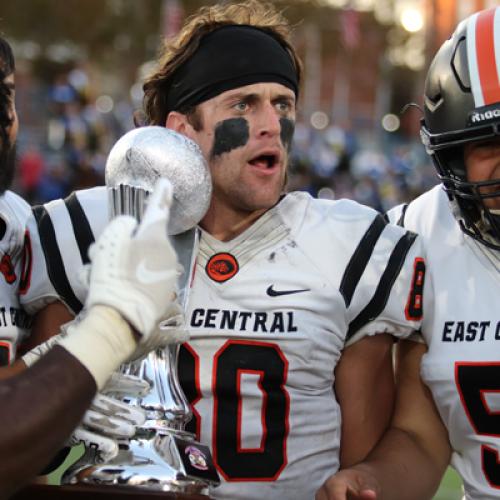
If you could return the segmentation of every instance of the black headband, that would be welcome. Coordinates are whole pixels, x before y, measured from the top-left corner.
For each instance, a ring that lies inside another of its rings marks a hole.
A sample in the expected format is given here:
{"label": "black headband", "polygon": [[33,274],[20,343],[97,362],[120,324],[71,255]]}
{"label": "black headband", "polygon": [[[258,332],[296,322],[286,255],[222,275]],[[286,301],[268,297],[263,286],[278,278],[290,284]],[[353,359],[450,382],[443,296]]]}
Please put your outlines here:
{"label": "black headband", "polygon": [[199,104],[226,91],[243,86],[263,82],[272,82],[279,83],[289,88],[298,96],[298,79],[296,67],[290,54],[277,39],[260,29],[244,25],[230,25],[221,27],[203,37],[197,50],[174,74],[166,96],[168,110],[172,111]]}

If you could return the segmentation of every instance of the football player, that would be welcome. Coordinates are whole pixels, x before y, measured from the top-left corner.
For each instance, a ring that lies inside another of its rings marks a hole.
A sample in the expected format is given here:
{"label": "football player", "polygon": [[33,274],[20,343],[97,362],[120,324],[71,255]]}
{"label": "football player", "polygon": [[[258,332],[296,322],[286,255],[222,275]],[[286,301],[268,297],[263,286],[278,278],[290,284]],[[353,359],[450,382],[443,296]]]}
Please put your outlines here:
{"label": "football player", "polygon": [[26,221],[31,211],[29,205],[20,197],[9,190],[14,175],[15,165],[15,143],[18,127],[18,120],[14,101],[15,97],[15,87],[14,74],[15,64],[11,48],[7,41],[0,37],[0,260],[0,366],[9,364],[16,356],[16,350],[18,343],[26,337],[29,331],[31,319],[19,305],[18,290],[26,286],[26,269],[30,264],[29,260],[23,258],[23,249],[25,242],[25,233]]}
{"label": "football player", "polygon": [[[20,307],[19,298],[28,290],[33,274],[33,254],[31,241],[36,235],[36,228],[29,229],[31,216],[31,208],[23,199],[8,189],[12,181],[15,169],[15,145],[18,128],[18,121],[15,104],[15,59],[8,41],[0,37],[0,215],[0,301],[0,378],[6,378],[24,370],[26,366],[34,363],[49,348],[45,344],[28,353],[22,361],[16,361],[19,345],[28,338],[32,320],[25,308]],[[142,422],[145,416],[128,405],[122,404],[115,399],[99,394],[92,403],[92,409],[85,416],[82,427],[77,428],[71,438],[71,442],[98,442],[100,452],[103,458],[108,458],[117,453],[117,444],[115,440],[107,437],[110,433],[113,438],[131,435],[135,430],[135,424]],[[126,388],[130,395],[146,390],[144,382],[117,372],[112,379],[112,386],[108,383],[103,392],[117,392],[117,387]],[[65,458],[65,454],[61,452],[48,470]],[[102,432],[102,424],[107,425],[106,432]],[[91,431],[97,428],[99,435]]]}
{"label": "football player", "polygon": [[[53,337],[51,344],[63,345],[22,375],[0,382],[2,409],[0,413],[0,455],[2,462],[0,477],[0,496],[4,497],[47,465],[48,457],[56,451],[82,418],[82,414],[89,405],[97,387],[103,389],[104,382],[116,367],[131,355],[137,356],[165,342],[143,325],[138,324],[139,317],[134,318],[102,296],[110,292],[104,286],[122,286],[125,294],[124,298],[140,300],[142,309],[145,297],[137,296],[142,284],[130,282],[116,283],[116,277],[101,271],[97,279],[91,280],[94,299],[88,298],[90,310],[80,324],[68,327],[65,336]],[[8,190],[13,177],[15,164],[15,145],[18,123],[14,99],[14,58],[8,41],[0,37],[0,269],[2,273],[0,289],[0,351],[1,379],[25,369],[24,363],[12,365],[19,342],[28,334],[30,323],[29,317],[19,306],[19,295],[29,288],[32,260],[29,232],[26,231],[26,219],[32,210],[19,196]],[[100,395],[92,401],[93,410],[84,415],[84,427],[73,432],[73,440],[95,441],[97,436],[101,447],[111,455],[117,444],[101,435],[96,436],[87,429],[104,424],[117,435],[129,434],[134,431],[133,423],[144,417],[137,410]],[[150,215],[156,217],[150,224],[159,235],[152,239],[151,234],[129,241],[130,221],[115,224],[112,236],[123,240],[123,257],[140,247],[139,255],[145,251],[140,245],[163,247],[164,257],[171,257],[172,272],[171,281],[162,280],[169,290],[175,275],[176,260],[167,238],[162,238],[158,227],[166,223],[166,216],[162,219],[151,209]],[[154,322],[168,303],[162,300],[158,309],[155,302],[144,315]],[[103,259],[102,252],[109,252],[109,232],[94,252],[96,262]],[[48,348],[42,346],[27,354],[24,359],[33,365]],[[136,381],[122,375],[118,380],[120,390],[126,384],[136,390],[145,390]],[[81,345],[81,336],[84,331],[86,341],[94,337],[99,355]],[[143,334],[140,347],[136,348],[137,339],[128,322],[132,323]],[[158,195],[158,202],[169,198],[169,188],[164,186]],[[105,387],[116,392],[117,375]],[[154,255],[153,259],[158,266],[158,256]],[[112,270],[106,261],[105,268]],[[143,233],[148,229],[143,224]]]}
{"label": "football player", "polygon": [[[392,335],[407,336],[420,325],[424,263],[420,243],[414,234],[386,223],[375,211],[349,201],[318,201],[303,193],[283,194],[287,165],[294,128],[301,73],[286,21],[272,8],[253,0],[240,4],[207,6],[190,19],[177,37],[167,43],[157,71],[145,83],[145,107],[149,124],[168,127],[196,141],[208,162],[213,180],[213,193],[209,210],[197,228],[199,241],[187,307],[187,318],[191,340],[182,347],[178,371],[195,416],[189,427],[203,443],[210,445],[223,484],[211,493],[215,498],[248,499],[310,499],[326,478],[340,467],[359,462],[374,446],[388,422],[392,410],[393,382],[391,359]],[[46,205],[37,218],[41,244],[49,268],[57,268],[45,297],[57,298],[75,312],[84,299],[76,283],[76,271],[86,258],[84,246],[96,236],[107,208],[104,195],[95,207],[97,190]],[[40,291],[36,294],[26,293],[25,300],[32,303],[45,295]],[[53,312],[63,307],[52,303]]]}
{"label": "football player", "polygon": [[419,499],[432,497],[449,462],[462,477],[467,500],[500,498],[500,400],[500,317],[499,313],[500,265],[500,7],[475,13],[459,24],[451,38],[442,45],[429,69],[425,85],[422,137],[442,183],[407,205],[390,213],[392,219],[421,235],[426,245],[428,274],[427,283],[434,288],[435,296],[431,302],[425,294],[421,342],[404,341],[401,346],[396,409],[390,429],[367,461],[339,474],[327,483],[317,495],[317,499]]}

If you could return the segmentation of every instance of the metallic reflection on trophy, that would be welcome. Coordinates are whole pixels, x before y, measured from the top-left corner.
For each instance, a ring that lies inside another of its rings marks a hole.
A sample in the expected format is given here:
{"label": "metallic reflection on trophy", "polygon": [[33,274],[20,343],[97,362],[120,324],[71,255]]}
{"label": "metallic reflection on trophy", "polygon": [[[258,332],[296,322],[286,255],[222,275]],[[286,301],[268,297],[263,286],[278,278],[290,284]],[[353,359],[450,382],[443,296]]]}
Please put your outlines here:
{"label": "metallic reflection on trophy", "polygon": [[[151,353],[143,360],[122,366],[124,371],[147,380],[151,386],[151,393],[140,399],[127,398],[130,404],[137,404],[147,411],[147,420],[130,441],[121,444],[118,456],[110,462],[102,464],[80,464],[64,478],[64,482],[115,485],[191,494],[208,494],[209,485],[219,485],[219,479],[208,447],[196,441],[194,437],[183,429],[191,417],[191,410],[178,381],[177,364],[179,345],[174,344]],[[147,198],[159,177],[166,177],[172,183],[174,192],[168,229],[184,270],[178,282],[178,300],[185,310],[189,290],[188,278],[191,274],[197,234],[194,228],[208,208],[211,194],[211,181],[207,165],[197,145],[185,137],[166,128],[149,126],[137,129],[125,134],[110,151],[106,167],[106,183],[108,187],[110,215],[128,214],[140,219],[147,203]]]}

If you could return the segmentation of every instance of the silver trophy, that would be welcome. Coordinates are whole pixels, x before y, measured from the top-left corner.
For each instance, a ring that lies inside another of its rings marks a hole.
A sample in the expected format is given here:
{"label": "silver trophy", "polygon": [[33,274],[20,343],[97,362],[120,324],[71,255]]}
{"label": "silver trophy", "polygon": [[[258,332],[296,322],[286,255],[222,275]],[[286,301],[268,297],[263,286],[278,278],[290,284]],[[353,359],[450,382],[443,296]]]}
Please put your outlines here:
{"label": "silver trophy", "polygon": [[[100,464],[79,462],[63,477],[63,482],[135,487],[144,490],[165,491],[188,494],[208,495],[208,488],[219,484],[219,478],[208,447],[196,441],[194,436],[184,430],[192,415],[178,379],[177,368],[179,344],[151,352],[144,360],[124,365],[121,370],[147,380],[151,387],[150,393],[141,399],[127,398],[128,403],[139,405],[147,411],[147,420],[132,439],[121,443],[119,455],[109,462]],[[167,178],[173,185],[173,199],[168,229],[183,269],[178,285],[178,300],[185,311],[189,290],[188,281],[194,261],[197,233],[194,227],[204,215],[210,203],[211,181],[207,165],[198,146],[186,137],[163,127],[149,126],[133,130],[119,139],[112,149],[107,160],[105,176],[108,189],[110,216],[129,214],[140,220],[156,180],[161,177]]]}

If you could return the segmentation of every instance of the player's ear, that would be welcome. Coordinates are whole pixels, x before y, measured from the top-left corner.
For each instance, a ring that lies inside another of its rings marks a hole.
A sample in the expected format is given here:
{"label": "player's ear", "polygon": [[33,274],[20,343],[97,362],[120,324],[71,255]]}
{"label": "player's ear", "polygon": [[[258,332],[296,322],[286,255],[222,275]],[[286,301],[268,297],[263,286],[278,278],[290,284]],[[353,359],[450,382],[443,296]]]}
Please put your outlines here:
{"label": "player's ear", "polygon": [[187,116],[177,111],[171,111],[168,115],[165,124],[166,127],[184,135],[186,135],[187,130],[190,125],[187,119]]}

